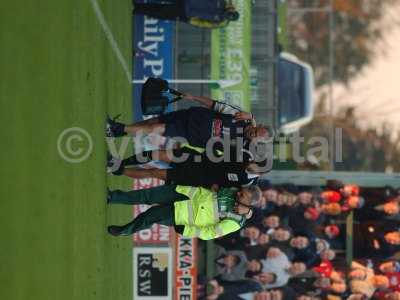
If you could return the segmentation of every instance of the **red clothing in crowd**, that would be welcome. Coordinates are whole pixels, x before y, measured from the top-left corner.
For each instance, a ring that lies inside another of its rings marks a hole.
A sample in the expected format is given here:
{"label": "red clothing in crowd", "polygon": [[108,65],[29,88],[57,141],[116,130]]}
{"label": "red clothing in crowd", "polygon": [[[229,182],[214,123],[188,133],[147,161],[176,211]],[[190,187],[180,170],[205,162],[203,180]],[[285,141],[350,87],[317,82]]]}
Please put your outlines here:
{"label": "red clothing in crowd", "polygon": [[393,292],[400,292],[400,272],[395,272],[391,273],[385,273],[384,275],[388,277],[389,281],[389,285],[388,290],[382,291],[378,291],[374,294],[374,298],[381,300],[382,299],[388,299],[384,297],[386,296],[386,294]]}
{"label": "red clothing in crowd", "polygon": [[335,191],[329,190],[321,193],[321,196],[326,202],[331,203],[336,203],[340,202],[340,201],[342,197],[340,193]]}
{"label": "red clothing in crowd", "polygon": [[322,277],[328,278],[331,276],[333,269],[332,263],[328,260],[323,260],[319,265],[313,268],[313,272],[314,271],[322,275],[320,276]]}

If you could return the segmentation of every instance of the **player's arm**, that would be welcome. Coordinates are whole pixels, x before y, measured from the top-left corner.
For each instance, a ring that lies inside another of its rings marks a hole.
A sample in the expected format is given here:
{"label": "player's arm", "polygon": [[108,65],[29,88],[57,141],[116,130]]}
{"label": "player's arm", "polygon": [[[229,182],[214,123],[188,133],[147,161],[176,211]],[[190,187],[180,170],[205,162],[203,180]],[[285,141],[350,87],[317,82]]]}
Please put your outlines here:
{"label": "player's arm", "polygon": [[241,107],[227,103],[218,101],[214,101],[214,105],[213,105],[212,109],[220,113],[233,115],[237,121],[246,121],[251,122],[255,127],[256,125],[255,120],[253,115],[252,113],[243,111]]}
{"label": "player's arm", "polygon": [[203,96],[196,96],[189,94],[184,94],[184,99],[195,101],[199,103],[212,110],[214,110],[220,113],[229,114],[234,115],[238,113],[243,113],[247,115],[248,113],[243,112],[241,108],[237,106],[222,102]]}
{"label": "player's arm", "polygon": [[195,101],[201,104],[210,109],[213,109],[214,103],[218,101],[216,101],[208,97],[202,96],[196,96],[189,94],[184,94],[184,97],[185,99]]}
{"label": "player's arm", "polygon": [[245,112],[238,106],[233,105],[225,102],[217,101],[208,97],[200,96],[194,96],[190,94],[184,94],[184,98],[188,100],[192,100],[197,102],[201,104],[210,109],[220,113],[233,115],[237,121],[243,120],[251,122],[254,126],[256,125],[255,120],[253,114],[249,112]]}
{"label": "player's arm", "polygon": [[229,219],[225,219],[220,222],[214,225],[200,227],[191,225],[186,225],[182,234],[183,236],[188,237],[195,237],[199,238],[203,240],[208,240],[215,239],[236,231],[240,229],[241,227],[239,223],[233,220]]}

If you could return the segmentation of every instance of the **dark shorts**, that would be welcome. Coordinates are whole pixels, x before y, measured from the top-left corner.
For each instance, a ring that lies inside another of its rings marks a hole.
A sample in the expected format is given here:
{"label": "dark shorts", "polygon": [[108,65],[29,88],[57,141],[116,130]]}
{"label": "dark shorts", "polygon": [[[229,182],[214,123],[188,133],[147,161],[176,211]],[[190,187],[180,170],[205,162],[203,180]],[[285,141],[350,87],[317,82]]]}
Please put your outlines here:
{"label": "dark shorts", "polygon": [[198,147],[205,147],[205,146],[211,135],[212,120],[215,118],[215,112],[209,109],[202,107],[192,107],[188,109],[175,111],[158,117],[160,121],[165,124],[165,129],[164,136],[172,138],[180,137],[184,138],[190,145]]}
{"label": "dark shorts", "polygon": [[180,157],[183,155],[187,155],[187,160],[180,162],[175,162],[171,163],[171,169],[167,169],[167,184],[183,185],[192,186],[204,186],[204,178],[206,170],[202,164],[195,161],[196,156],[201,156],[201,154],[195,150],[188,148],[184,147],[184,148],[174,150],[174,157]]}
{"label": "dark shorts", "polygon": [[187,133],[187,129],[189,120],[188,115],[188,110],[180,110],[172,112],[162,115],[160,115],[159,118],[160,121],[165,124],[165,131],[164,136],[169,137],[185,137]]}
{"label": "dark shorts", "polygon": [[205,175],[204,168],[198,163],[188,161],[181,163],[177,164],[172,168],[167,170],[167,184],[173,184],[191,186],[208,186],[205,181]]}

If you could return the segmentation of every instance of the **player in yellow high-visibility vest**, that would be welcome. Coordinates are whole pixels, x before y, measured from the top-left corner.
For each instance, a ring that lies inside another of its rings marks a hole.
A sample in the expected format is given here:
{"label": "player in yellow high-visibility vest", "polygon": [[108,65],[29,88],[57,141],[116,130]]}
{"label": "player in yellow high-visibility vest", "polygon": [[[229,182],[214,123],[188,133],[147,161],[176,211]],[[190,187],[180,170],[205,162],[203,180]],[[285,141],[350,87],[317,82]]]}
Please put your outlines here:
{"label": "player in yellow high-visibility vest", "polygon": [[109,192],[108,199],[108,203],[131,204],[159,204],[150,208],[136,217],[132,222],[122,226],[113,225],[108,227],[108,232],[114,236],[123,235],[129,235],[133,233],[150,227],[156,223],[170,226],[174,226],[176,231],[187,237],[197,237],[204,240],[208,240],[217,238],[238,230],[244,225],[245,221],[251,217],[253,212],[251,207],[256,205],[261,198],[261,192],[257,185],[239,189],[231,189],[225,188],[221,189],[217,192],[201,187],[197,187],[169,185],[164,185],[148,189],[125,192],[118,190]]}

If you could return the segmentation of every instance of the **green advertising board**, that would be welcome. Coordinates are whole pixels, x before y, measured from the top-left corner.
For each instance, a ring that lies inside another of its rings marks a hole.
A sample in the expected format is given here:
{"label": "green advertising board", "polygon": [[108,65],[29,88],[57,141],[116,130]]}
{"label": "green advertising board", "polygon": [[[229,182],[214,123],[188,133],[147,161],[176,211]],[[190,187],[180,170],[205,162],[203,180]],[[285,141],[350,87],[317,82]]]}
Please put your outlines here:
{"label": "green advertising board", "polygon": [[233,4],[240,14],[239,20],[234,22],[230,22],[229,25],[221,29],[213,30],[212,34],[211,73],[212,79],[219,80],[231,80],[232,84],[212,90],[212,98],[222,100],[241,107],[245,110],[250,111],[251,107],[250,92],[250,73],[251,51],[251,1],[245,0],[232,0]]}

